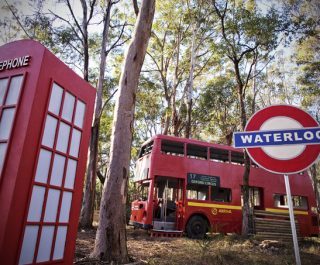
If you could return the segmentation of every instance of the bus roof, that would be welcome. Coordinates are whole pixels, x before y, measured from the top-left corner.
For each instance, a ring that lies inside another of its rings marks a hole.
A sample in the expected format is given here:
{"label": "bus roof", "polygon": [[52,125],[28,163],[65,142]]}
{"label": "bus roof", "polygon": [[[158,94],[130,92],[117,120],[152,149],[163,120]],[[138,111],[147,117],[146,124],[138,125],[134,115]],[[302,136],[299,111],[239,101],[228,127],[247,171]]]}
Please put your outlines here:
{"label": "bus roof", "polygon": [[161,139],[173,141],[199,145],[221,149],[229,150],[232,151],[241,152],[244,150],[241,148],[234,148],[234,147],[222,144],[217,144],[203,141],[194,139],[180,137],[165,135],[157,134],[145,141],[142,145],[143,146],[147,144],[156,139]]}

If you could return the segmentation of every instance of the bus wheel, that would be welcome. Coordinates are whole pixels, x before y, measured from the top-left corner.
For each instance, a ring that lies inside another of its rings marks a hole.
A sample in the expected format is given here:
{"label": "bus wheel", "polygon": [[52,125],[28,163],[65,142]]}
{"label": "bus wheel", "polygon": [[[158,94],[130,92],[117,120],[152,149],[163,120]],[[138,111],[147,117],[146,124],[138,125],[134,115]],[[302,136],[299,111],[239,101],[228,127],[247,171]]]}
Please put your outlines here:
{"label": "bus wheel", "polygon": [[198,239],[202,239],[205,237],[207,230],[207,224],[205,220],[200,216],[194,215],[196,216],[191,217],[187,225],[186,231],[189,238]]}

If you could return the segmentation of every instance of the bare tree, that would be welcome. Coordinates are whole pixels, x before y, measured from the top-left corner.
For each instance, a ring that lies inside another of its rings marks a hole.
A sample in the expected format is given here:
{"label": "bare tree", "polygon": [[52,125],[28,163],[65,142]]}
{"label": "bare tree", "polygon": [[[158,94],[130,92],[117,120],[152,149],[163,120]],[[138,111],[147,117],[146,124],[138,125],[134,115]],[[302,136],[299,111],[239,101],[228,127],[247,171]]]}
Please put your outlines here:
{"label": "bare tree", "polygon": [[129,46],[126,56],[125,63],[120,80],[119,87],[119,93],[114,112],[113,127],[110,152],[110,162],[107,174],[107,180],[104,184],[102,198],[100,208],[100,220],[96,236],[94,251],[91,256],[112,262],[120,263],[124,263],[128,262],[128,256],[126,242],[126,226],[125,209],[127,193],[127,186],[129,174],[129,166],[135,104],[137,88],[141,69],[144,59],[151,32],[151,28],[154,15],[155,5],[155,0],[143,0],[141,6],[135,27],[133,38]]}
{"label": "bare tree", "polygon": [[90,142],[89,157],[86,175],[85,188],[82,204],[81,213],[80,215],[79,226],[83,228],[92,227],[94,208],[94,199],[96,183],[96,174],[97,162],[98,146],[99,134],[100,120],[102,109],[103,87],[104,76],[106,65],[106,48],[108,37],[108,33],[110,25],[110,14],[113,1],[109,1],[107,5],[105,14],[104,15],[104,25],[102,37],[100,57],[100,63],[99,76],[97,88],[96,104],[95,109],[95,116],[93,125],[91,129],[91,137]]}
{"label": "bare tree", "polygon": [[[88,29],[90,22],[93,17],[95,7],[97,0],[90,0],[88,4],[86,0],[80,0],[82,8],[82,20],[80,23],[77,19],[72,6],[69,0],[64,0],[70,14],[71,14],[72,20],[70,21],[51,11],[50,11],[53,16],[58,19],[69,25],[73,33],[74,33],[75,39],[81,43],[82,51],[77,51],[82,54],[83,60],[83,77],[87,82],[89,79],[89,40]],[[69,45],[71,45],[73,49],[77,50],[74,45],[73,46],[70,41]]]}

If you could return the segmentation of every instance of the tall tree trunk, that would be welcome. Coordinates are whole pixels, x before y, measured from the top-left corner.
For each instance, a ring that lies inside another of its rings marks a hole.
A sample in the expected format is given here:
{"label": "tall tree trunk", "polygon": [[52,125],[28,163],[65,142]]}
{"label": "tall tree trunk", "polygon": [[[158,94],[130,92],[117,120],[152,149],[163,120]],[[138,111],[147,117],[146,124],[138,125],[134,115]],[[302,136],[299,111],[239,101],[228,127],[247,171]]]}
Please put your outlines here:
{"label": "tall tree trunk", "polygon": [[178,136],[179,132],[178,131],[180,124],[179,119],[180,121],[179,114],[177,111],[176,102],[176,93],[178,85],[178,75],[179,69],[180,49],[180,44],[181,34],[179,31],[177,38],[177,44],[176,59],[176,63],[175,67],[173,84],[171,98],[172,98],[171,102],[171,106],[172,116],[171,114],[172,131],[174,136]]}
{"label": "tall tree trunk", "polygon": [[[250,159],[246,151],[244,149],[244,167],[242,191],[243,200],[242,215],[242,235],[246,236],[249,234],[250,216],[249,191],[249,186],[250,164]],[[239,61],[234,58],[233,64],[234,62],[234,67],[238,88],[238,97],[240,108],[240,113],[241,131],[244,131],[247,121],[245,103],[245,99],[244,86],[241,77],[239,66]]]}
{"label": "tall tree trunk", "polygon": [[107,175],[107,180],[104,184],[102,198],[100,206],[100,222],[97,230],[94,250],[92,256],[111,262],[120,263],[124,263],[128,262],[128,256],[126,242],[126,226],[125,209],[127,193],[127,186],[129,171],[130,154],[133,129],[134,109],[136,97],[136,92],[140,74],[150,36],[155,7],[155,0],[143,0],[141,6],[135,27],[135,31],[125,59],[125,63],[120,80],[120,85],[119,93],[114,112],[113,127],[110,151],[110,162]]}
{"label": "tall tree trunk", "polygon": [[169,131],[170,123],[170,117],[171,119],[170,112],[171,102],[171,98],[168,94],[168,96],[165,96],[166,102],[167,102],[167,106],[164,118],[164,122],[163,123],[164,125],[163,129],[162,134],[167,135],[168,135]]}
{"label": "tall tree trunk", "polygon": [[256,68],[257,62],[256,60],[253,66],[253,79],[252,83],[253,82],[252,86],[253,88],[253,92],[252,107],[251,106],[252,110],[252,116],[256,111],[256,101],[257,93],[256,76]]}
{"label": "tall tree trunk", "polygon": [[[250,159],[246,151],[244,149],[244,167],[243,180],[242,193],[243,197],[242,220],[242,235],[247,236],[249,233],[250,217],[251,211],[250,213],[249,194],[249,186],[250,164]],[[241,90],[244,88],[239,88],[238,92],[239,94],[240,107],[241,125],[241,131],[244,131],[247,120],[246,117],[246,113],[244,99],[243,91]]]}
{"label": "tall tree trunk", "polygon": [[83,49],[84,63],[83,70],[84,80],[88,81],[89,79],[89,54],[88,35],[88,29],[87,14],[88,10],[87,9],[87,5],[85,0],[81,0],[82,9],[83,13],[82,25],[83,39]]}
{"label": "tall tree trunk", "polygon": [[94,210],[94,203],[96,180],[97,161],[98,149],[99,132],[100,124],[100,120],[102,108],[103,86],[104,76],[106,64],[106,48],[110,23],[110,14],[112,5],[112,1],[109,1],[106,10],[104,17],[104,23],[103,36],[101,45],[100,60],[99,78],[97,88],[96,104],[95,111],[95,116],[91,136],[90,145],[89,162],[87,168],[85,188],[80,216],[79,225],[82,228],[91,228],[92,226]]}
{"label": "tall tree trunk", "polygon": [[193,78],[195,62],[196,51],[195,46],[195,37],[197,29],[194,25],[193,31],[191,49],[191,57],[189,78],[187,88],[187,117],[186,121],[185,138],[190,138],[191,136],[191,124],[192,106],[192,102],[193,82]]}
{"label": "tall tree trunk", "polygon": [[243,182],[242,191],[243,199],[242,218],[242,235],[246,236],[249,234],[251,225],[250,221],[251,211],[249,201],[249,184],[250,164],[250,160],[248,155],[246,151],[244,151],[244,165]]}
{"label": "tall tree trunk", "polygon": [[94,209],[94,201],[96,177],[96,167],[97,161],[98,145],[99,127],[99,123],[91,127],[91,135],[89,151],[89,159],[87,167],[86,176],[85,189],[83,197],[81,210],[79,222],[79,227],[84,229],[88,228],[92,228],[93,217]]}

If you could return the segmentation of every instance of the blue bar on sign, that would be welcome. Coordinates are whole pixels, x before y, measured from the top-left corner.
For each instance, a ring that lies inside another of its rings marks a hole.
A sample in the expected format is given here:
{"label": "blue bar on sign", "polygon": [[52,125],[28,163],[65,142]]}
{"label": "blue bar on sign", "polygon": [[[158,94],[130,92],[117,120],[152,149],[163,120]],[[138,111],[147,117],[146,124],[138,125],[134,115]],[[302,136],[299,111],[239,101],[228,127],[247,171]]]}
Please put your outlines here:
{"label": "blue bar on sign", "polygon": [[312,127],[308,128],[281,130],[259,131],[239,132],[234,132],[234,146],[238,148],[247,148],[268,146],[289,145],[295,145],[302,144],[306,145],[315,144],[320,144],[320,127]]}

